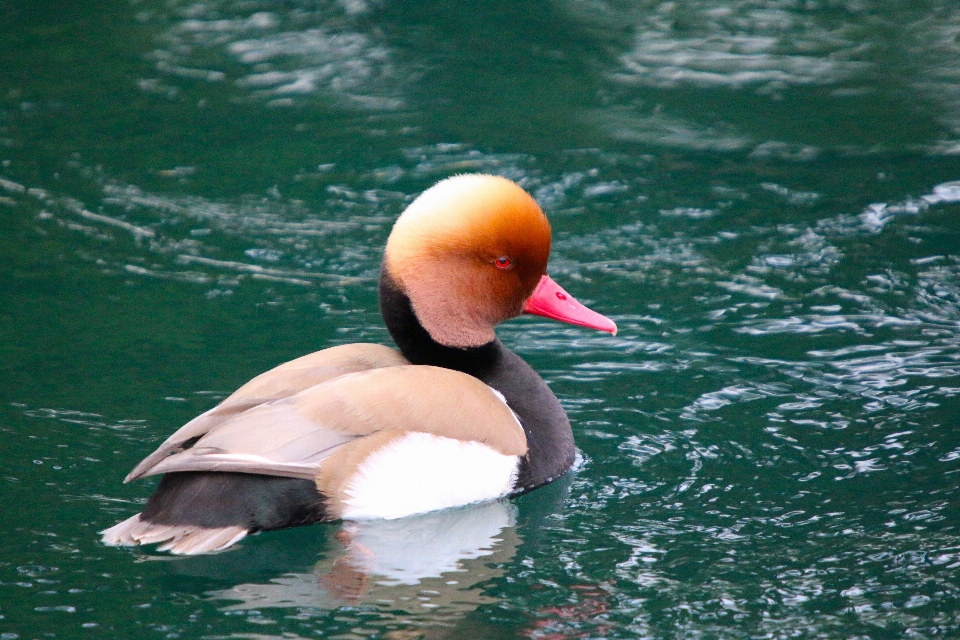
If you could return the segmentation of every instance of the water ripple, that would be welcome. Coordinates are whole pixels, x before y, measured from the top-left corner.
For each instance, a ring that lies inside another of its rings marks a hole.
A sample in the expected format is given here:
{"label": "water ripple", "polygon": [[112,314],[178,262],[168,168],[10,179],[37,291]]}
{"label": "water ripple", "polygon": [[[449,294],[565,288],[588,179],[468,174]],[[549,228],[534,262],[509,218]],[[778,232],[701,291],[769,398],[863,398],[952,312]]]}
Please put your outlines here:
{"label": "water ripple", "polygon": [[351,19],[366,12],[361,2],[317,7],[305,2],[279,12],[270,2],[240,2],[233,0],[209,0],[204,2],[168,3],[163,11],[142,12],[142,21],[167,27],[158,38],[159,47],[148,54],[161,76],[140,80],[142,90],[174,96],[189,86],[185,81],[198,80],[214,83],[229,82],[252,97],[261,97],[273,105],[290,105],[303,96],[318,95],[345,106],[369,110],[395,110],[405,103],[399,88],[412,74],[398,70],[390,50],[370,34],[351,29]]}

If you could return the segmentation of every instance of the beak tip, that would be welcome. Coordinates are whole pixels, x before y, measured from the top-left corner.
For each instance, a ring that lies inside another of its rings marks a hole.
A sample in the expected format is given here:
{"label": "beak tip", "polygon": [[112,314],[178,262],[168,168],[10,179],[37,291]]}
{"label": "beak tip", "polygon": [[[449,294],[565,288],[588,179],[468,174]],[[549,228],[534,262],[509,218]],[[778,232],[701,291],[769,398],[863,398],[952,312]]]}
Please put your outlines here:
{"label": "beak tip", "polygon": [[610,318],[605,318],[608,323],[606,326],[600,327],[599,326],[600,330],[610,333],[612,336],[616,336],[618,332],[618,327],[615,322],[609,319]]}
{"label": "beak tip", "polygon": [[618,330],[616,323],[609,318],[586,307],[574,299],[547,275],[543,275],[538,285],[523,306],[523,313],[541,316],[567,323],[610,333],[616,337]]}

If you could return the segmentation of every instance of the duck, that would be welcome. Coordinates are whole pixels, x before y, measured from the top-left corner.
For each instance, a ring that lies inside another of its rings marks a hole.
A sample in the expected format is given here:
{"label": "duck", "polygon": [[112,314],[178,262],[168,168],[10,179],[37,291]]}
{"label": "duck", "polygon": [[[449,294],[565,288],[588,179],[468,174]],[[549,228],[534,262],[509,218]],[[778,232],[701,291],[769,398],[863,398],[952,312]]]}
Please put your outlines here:
{"label": "duck", "polygon": [[222,551],[253,533],[316,523],[377,518],[390,519],[518,496],[558,479],[573,467],[577,455],[571,424],[559,400],[533,368],[496,338],[495,326],[526,313],[616,335],[616,323],[582,304],[547,275],[552,227],[537,201],[514,181],[494,175],[468,174],[445,178],[416,197],[396,220],[385,246],[379,281],[380,314],[397,348],[363,343],[334,346],[291,360],[253,378],[216,406],[185,424],[131,470],[123,482],[159,475],[160,481],[140,512],[100,533],[106,546],[158,545],[156,550],[188,555]]}

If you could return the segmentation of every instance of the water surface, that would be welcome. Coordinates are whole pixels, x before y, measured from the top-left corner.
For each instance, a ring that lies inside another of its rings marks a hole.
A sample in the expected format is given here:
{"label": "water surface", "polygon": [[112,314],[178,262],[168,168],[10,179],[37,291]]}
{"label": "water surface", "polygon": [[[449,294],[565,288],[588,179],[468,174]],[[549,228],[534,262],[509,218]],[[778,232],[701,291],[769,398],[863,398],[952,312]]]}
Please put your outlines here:
{"label": "water surface", "polygon": [[[118,0],[49,8],[25,1],[0,6],[0,501],[0,638],[174,637],[193,638],[927,638],[960,634],[960,166],[960,11],[952,2],[776,1],[450,3]],[[534,194],[554,224],[551,274],[572,293],[619,323],[616,338],[528,317],[502,325],[499,336],[544,375],[571,416],[583,461],[565,481],[515,500],[382,527],[316,526],[249,537],[233,551],[197,559],[102,547],[96,532],[138,511],[154,481],[121,485],[124,474],[177,427],[271,365],[320,348],[355,341],[389,342],[376,310],[376,282],[382,246],[398,213],[422,190],[448,175],[479,171],[509,176]]]}

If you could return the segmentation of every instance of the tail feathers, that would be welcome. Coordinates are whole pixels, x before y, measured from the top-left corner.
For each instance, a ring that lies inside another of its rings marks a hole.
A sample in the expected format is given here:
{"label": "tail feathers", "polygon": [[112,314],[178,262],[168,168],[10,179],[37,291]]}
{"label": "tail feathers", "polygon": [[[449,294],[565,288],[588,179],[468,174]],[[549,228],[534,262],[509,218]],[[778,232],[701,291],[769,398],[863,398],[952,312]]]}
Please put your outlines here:
{"label": "tail feathers", "polygon": [[159,544],[157,550],[179,555],[191,555],[211,552],[226,549],[245,537],[249,531],[245,528],[237,526],[217,528],[208,528],[191,525],[171,525],[155,523],[141,519],[141,515],[137,514],[118,524],[101,532],[103,543],[109,546],[135,546],[141,544]]}

